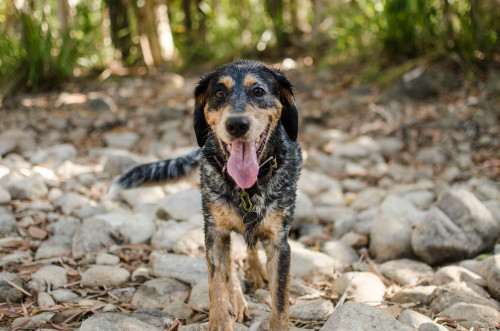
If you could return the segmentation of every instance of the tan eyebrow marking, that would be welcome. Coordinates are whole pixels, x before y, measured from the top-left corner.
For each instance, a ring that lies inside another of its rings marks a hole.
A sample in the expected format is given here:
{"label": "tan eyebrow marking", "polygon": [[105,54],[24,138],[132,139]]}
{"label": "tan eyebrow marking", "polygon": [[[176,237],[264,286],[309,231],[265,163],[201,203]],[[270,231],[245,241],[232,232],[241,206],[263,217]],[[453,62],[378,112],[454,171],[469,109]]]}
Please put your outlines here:
{"label": "tan eyebrow marking", "polygon": [[223,84],[229,89],[233,87],[234,85],[234,81],[231,77],[227,76],[225,76],[221,78],[219,82]]}
{"label": "tan eyebrow marking", "polygon": [[255,76],[251,75],[247,75],[244,80],[243,83],[244,86],[246,87],[251,86],[257,82],[257,80]]}

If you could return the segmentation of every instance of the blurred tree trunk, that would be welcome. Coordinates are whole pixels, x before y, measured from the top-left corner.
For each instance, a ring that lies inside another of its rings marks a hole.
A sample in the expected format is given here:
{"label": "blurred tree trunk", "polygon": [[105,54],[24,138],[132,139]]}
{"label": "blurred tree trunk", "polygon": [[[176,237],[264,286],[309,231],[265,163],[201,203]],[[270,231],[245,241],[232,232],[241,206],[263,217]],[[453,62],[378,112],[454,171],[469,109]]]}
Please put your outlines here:
{"label": "blurred tree trunk", "polygon": [[196,0],[197,15],[198,27],[196,33],[196,38],[203,44],[205,43],[207,30],[206,21],[206,16],[205,12],[201,9],[201,6],[202,0]]}
{"label": "blurred tree trunk", "polygon": [[16,8],[13,1],[9,0],[8,1],[5,10],[5,20],[1,27],[0,31],[6,35],[11,35],[11,33],[15,31],[16,19]]}
{"label": "blurred tree trunk", "polygon": [[273,27],[277,40],[278,47],[282,48],[290,45],[289,41],[288,36],[284,29],[284,23],[283,8],[284,8],[283,4],[283,0],[265,0],[265,6],[268,13],[273,23]]}
{"label": "blurred tree trunk", "polygon": [[191,1],[189,0],[182,0],[182,8],[184,12],[184,23],[186,39],[186,46],[191,46],[193,41],[193,37],[192,33],[193,31],[191,13]]}
{"label": "blurred tree trunk", "polygon": [[69,6],[67,0],[57,0],[57,4],[59,25],[59,32],[61,37],[63,38],[67,35],[68,31],[69,13]]}
{"label": "blurred tree trunk", "polygon": [[123,61],[127,62],[129,58],[130,54],[130,49],[133,44],[131,36],[129,22],[127,12],[127,2],[124,0],[106,0],[109,10],[111,37],[113,43],[116,49],[120,51]]}

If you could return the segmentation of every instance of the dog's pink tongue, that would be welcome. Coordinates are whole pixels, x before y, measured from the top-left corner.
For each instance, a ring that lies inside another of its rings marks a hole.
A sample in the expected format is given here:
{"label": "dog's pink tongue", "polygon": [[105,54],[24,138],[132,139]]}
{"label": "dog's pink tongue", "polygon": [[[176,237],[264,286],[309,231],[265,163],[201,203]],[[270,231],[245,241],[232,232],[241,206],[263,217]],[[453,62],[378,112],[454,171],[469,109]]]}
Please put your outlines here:
{"label": "dog's pink tongue", "polygon": [[232,148],[227,165],[227,170],[229,174],[238,186],[244,189],[250,188],[255,184],[259,170],[255,146],[255,142],[243,142],[240,141],[232,143]]}

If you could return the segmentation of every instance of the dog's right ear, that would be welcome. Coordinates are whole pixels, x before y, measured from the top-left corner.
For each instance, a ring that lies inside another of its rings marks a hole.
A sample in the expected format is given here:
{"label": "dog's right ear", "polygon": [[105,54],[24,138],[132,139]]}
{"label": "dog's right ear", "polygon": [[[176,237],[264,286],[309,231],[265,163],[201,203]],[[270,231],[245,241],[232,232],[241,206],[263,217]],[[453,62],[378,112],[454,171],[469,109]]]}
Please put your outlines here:
{"label": "dog's right ear", "polygon": [[205,144],[207,138],[208,130],[210,130],[205,118],[204,110],[206,103],[207,92],[210,82],[214,76],[214,73],[210,73],[212,74],[205,75],[199,82],[194,92],[195,101],[194,120],[194,129],[198,145],[201,147]]}

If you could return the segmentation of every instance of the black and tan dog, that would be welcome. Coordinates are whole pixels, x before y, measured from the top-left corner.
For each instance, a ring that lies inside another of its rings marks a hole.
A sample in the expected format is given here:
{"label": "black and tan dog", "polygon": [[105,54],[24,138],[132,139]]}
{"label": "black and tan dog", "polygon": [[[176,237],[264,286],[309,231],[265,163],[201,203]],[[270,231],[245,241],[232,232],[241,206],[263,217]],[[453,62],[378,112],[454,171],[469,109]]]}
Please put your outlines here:
{"label": "black and tan dog", "polygon": [[[268,280],[272,301],[271,330],[288,330],[290,248],[287,239],[296,199],[296,186],[302,162],[300,149],[297,139],[298,115],[291,84],[282,72],[268,67],[260,63],[242,60],[222,66],[201,79],[195,91],[194,127],[199,148],[185,157],[137,166],[118,179],[116,186],[123,188],[128,188],[175,180],[190,172],[200,164],[202,201],[205,224],[206,257],[209,274],[210,308],[209,330],[233,331],[233,320],[242,321],[249,313],[231,257],[231,231],[242,234],[248,246],[247,272],[248,280],[258,287],[264,287],[264,279]],[[263,269],[258,259],[256,244],[260,240],[267,255],[267,270]]]}

